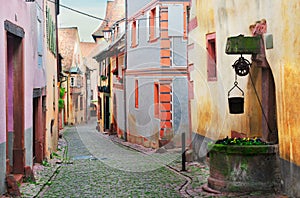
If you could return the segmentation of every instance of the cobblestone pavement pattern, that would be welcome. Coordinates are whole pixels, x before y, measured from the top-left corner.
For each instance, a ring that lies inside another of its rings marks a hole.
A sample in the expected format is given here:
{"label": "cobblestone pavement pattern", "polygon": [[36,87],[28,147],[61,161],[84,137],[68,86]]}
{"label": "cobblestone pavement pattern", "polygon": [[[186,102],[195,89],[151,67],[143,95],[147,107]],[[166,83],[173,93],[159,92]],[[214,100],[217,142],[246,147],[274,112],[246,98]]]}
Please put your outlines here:
{"label": "cobblestone pavement pattern", "polygon": [[60,142],[60,150],[64,150],[64,156],[65,160],[60,165],[55,159],[45,166],[35,166],[34,172],[38,182],[28,182],[21,186],[22,197],[110,197],[149,197],[153,198],[162,197],[235,197],[283,197],[272,194],[268,195],[258,194],[256,192],[249,194],[216,194],[204,191],[202,187],[206,185],[209,169],[207,164],[194,162],[187,165],[187,172],[180,172],[181,166],[181,153],[175,150],[161,153],[122,141],[111,136],[105,135],[96,131],[94,121],[87,124],[67,128],[63,133],[63,138]]}
{"label": "cobblestone pavement pattern", "polygon": [[186,181],[184,178],[179,176],[161,164],[167,155],[161,155],[157,158],[159,154],[147,155],[114,143],[102,134],[94,130],[95,125],[82,125],[68,129],[64,133],[64,137],[68,144],[68,156],[73,163],[61,166],[58,173],[55,178],[51,181],[50,186],[46,191],[41,194],[42,197],[181,197],[177,188]]}

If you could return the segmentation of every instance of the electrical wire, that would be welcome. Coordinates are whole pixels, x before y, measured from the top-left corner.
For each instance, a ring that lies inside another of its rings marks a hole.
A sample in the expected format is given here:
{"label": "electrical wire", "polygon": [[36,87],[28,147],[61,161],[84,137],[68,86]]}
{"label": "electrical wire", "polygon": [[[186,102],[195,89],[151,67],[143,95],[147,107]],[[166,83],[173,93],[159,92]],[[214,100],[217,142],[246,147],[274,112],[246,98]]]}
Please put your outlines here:
{"label": "electrical wire", "polygon": [[[107,22],[114,22],[112,21],[98,17],[95,16],[84,12],[82,11],[77,10],[67,6],[60,4],[58,5],[64,8],[72,11],[86,16],[89,17],[99,20]],[[139,21],[143,20],[154,19],[152,18],[142,18],[138,19],[135,19]],[[122,21],[126,20],[126,18],[122,18],[122,19],[115,21],[115,23],[118,23]],[[56,4],[56,2],[52,0],[46,0],[52,3]],[[158,18],[160,17],[156,17],[154,18]]]}
{"label": "electrical wire", "polygon": [[[71,10],[72,11],[86,16],[99,20],[103,21],[108,22],[108,20],[98,17],[92,15],[81,11],[77,10],[61,4],[59,4],[59,6],[64,8],[67,9]],[[56,4],[56,2],[52,0],[46,0],[52,3]]]}

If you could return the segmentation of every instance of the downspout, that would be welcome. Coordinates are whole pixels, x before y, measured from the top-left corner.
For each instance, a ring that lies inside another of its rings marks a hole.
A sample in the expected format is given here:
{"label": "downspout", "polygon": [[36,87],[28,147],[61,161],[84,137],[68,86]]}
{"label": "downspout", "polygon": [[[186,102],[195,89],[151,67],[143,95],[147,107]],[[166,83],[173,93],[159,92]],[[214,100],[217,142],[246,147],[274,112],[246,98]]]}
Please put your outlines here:
{"label": "downspout", "polygon": [[[56,69],[57,80],[56,82],[60,81],[59,80],[59,75],[61,71],[60,70],[60,61],[58,41],[58,16],[60,12],[59,7],[59,0],[56,0],[55,3],[55,17],[56,39],[56,64],[57,71]],[[59,117],[60,111],[59,113],[59,108],[54,108],[58,111],[56,115],[57,115],[57,118],[54,119],[57,119],[57,126],[56,124],[57,130],[57,139],[59,139],[59,121],[60,123]],[[60,89],[57,89],[56,90],[58,93],[58,97],[60,94]],[[57,102],[54,103],[57,104]],[[57,86],[55,87],[57,88]],[[56,98],[55,99],[56,101]]]}
{"label": "downspout", "polygon": [[[191,78],[190,80],[189,63],[189,51],[188,47],[189,43],[189,33],[190,15],[191,3],[189,3],[189,6],[187,8],[187,14],[186,18],[187,22],[187,46],[186,55],[187,69],[187,73],[188,79],[187,77],[188,83],[188,87],[192,88],[189,83],[190,83]],[[192,149],[192,130],[191,113],[191,99],[189,96],[188,101],[188,108],[189,126],[188,137],[187,141],[189,145],[189,148]],[[190,91],[188,88],[188,92]],[[188,95],[190,96],[189,92]],[[194,91],[193,89],[192,91]]]}
{"label": "downspout", "polygon": [[124,77],[123,81],[124,97],[124,115],[125,119],[124,126],[124,140],[127,141],[128,141],[127,136],[127,107],[126,90],[126,79],[127,61],[127,52],[128,54],[127,45],[127,40],[128,22],[128,3],[127,5],[128,0],[125,0],[125,50],[124,59],[125,57],[124,64]]}
{"label": "downspout", "polygon": [[87,97],[89,97],[88,90],[88,72],[90,72],[88,67],[85,65],[86,66],[85,79],[85,87],[86,91],[85,96],[86,97],[85,104],[86,102],[85,107],[86,105],[85,114],[85,122],[88,123],[88,102],[89,98]]}
{"label": "downspout", "polygon": [[70,116],[69,110],[70,100],[69,102],[70,98],[70,86],[69,85],[70,75],[68,72],[67,81],[67,120],[68,126],[70,124],[69,121],[70,120],[69,116]]}

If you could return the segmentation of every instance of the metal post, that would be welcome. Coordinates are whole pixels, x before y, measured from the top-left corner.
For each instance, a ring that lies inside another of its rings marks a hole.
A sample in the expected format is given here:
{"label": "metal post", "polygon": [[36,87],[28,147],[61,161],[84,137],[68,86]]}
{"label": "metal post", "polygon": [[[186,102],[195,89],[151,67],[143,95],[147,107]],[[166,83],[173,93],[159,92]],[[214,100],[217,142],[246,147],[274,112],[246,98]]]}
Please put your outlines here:
{"label": "metal post", "polygon": [[185,152],[186,154],[186,150],[185,146],[186,148],[185,143],[185,133],[182,133],[182,170],[180,171],[186,171],[186,166],[185,165],[186,161],[186,157]]}
{"label": "metal post", "polygon": [[125,0],[125,52],[124,59],[125,57],[124,70],[123,82],[124,92],[124,121],[125,119],[124,127],[125,125],[124,134],[124,140],[127,141],[128,141],[127,132],[127,103],[126,88],[127,90],[126,83],[126,78],[127,64],[127,60],[128,48],[127,50],[128,44],[127,45],[128,40],[127,36],[128,32],[128,0]]}

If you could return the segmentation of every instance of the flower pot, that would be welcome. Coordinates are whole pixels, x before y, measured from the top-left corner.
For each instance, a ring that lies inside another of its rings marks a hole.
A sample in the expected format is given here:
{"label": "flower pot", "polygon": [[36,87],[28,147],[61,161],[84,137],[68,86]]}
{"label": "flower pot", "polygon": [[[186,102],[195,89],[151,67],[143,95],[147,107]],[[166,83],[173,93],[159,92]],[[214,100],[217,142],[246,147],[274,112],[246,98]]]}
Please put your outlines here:
{"label": "flower pot", "polygon": [[265,192],[271,192],[279,188],[280,180],[280,173],[277,155],[278,151],[278,145],[246,145],[242,146],[238,145],[229,145],[215,144],[208,149],[211,149],[209,154],[210,168],[210,175],[208,179],[208,186],[213,189],[223,192],[252,192],[256,191]]}

